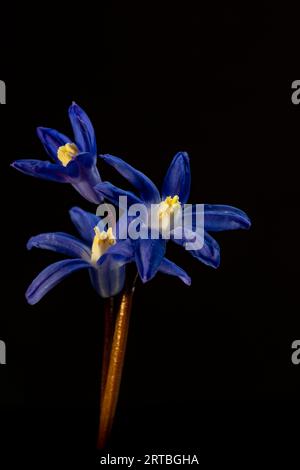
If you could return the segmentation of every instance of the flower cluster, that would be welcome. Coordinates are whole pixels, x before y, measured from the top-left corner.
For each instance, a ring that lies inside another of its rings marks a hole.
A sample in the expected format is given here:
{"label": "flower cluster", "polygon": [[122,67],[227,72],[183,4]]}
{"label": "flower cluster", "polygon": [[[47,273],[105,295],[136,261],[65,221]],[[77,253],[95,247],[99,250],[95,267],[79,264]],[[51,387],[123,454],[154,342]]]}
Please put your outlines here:
{"label": "flower cluster", "polygon": [[[46,268],[36,277],[27,290],[26,297],[29,304],[35,304],[50,290],[64,278],[73,272],[82,269],[87,269],[93,286],[101,297],[107,298],[118,294],[123,288],[126,276],[126,264],[135,263],[140,277],[143,282],[149,281],[159,272],[179,277],[185,284],[190,285],[191,279],[185,271],[165,257],[168,240],[187,248],[191,239],[198,241],[189,252],[200,261],[216,269],[220,262],[220,249],[218,243],[208,232],[216,232],[225,230],[248,229],[251,225],[248,216],[241,210],[231,206],[221,205],[191,205],[186,209],[182,210],[188,201],[191,184],[191,175],[189,158],[186,152],[179,152],[173,159],[165,176],[161,191],[156,186],[148,177],[121,159],[111,155],[98,155],[94,129],[88,115],[74,102],[69,109],[69,116],[75,138],[71,139],[53,129],[38,127],[37,134],[52,161],[25,159],[15,161],[11,166],[28,175],[62,183],[69,183],[88,201],[98,205],[106,200],[118,207],[120,200],[125,197],[129,204],[143,204],[147,211],[154,204],[157,208],[158,223],[154,228],[151,220],[146,229],[155,229],[158,233],[157,237],[124,238],[119,236],[120,231],[126,229],[129,221],[133,217],[120,217],[117,223],[108,227],[103,218],[75,207],[70,210],[70,217],[80,235],[81,239],[65,233],[58,232],[41,234],[33,237],[28,241],[27,248],[37,247],[61,253],[70,258],[52,264]],[[135,189],[135,193],[123,190],[110,183],[102,181],[97,168],[98,160],[115,168]],[[194,218],[200,215],[203,221],[202,232],[197,227],[183,228],[183,217],[187,211]],[[168,239],[162,236],[167,228],[170,235]]]}

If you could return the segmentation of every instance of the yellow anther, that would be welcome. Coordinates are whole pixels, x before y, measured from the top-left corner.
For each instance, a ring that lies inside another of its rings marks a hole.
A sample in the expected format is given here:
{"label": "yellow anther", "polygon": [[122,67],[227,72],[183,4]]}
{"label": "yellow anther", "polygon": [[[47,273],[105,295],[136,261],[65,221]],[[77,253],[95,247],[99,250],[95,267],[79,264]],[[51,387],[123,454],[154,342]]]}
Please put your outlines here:
{"label": "yellow anther", "polygon": [[159,212],[159,214],[161,218],[165,216],[166,215],[170,215],[174,213],[180,206],[179,197],[178,195],[173,196],[175,197],[169,196],[166,199],[160,203]]}
{"label": "yellow anther", "polygon": [[179,204],[179,196],[177,195],[173,196],[175,197],[168,196],[165,200],[164,202],[170,207],[172,208],[172,207],[177,205],[178,202]]}
{"label": "yellow anther", "polygon": [[64,167],[66,167],[70,161],[71,161],[78,155],[79,151],[78,147],[73,143],[68,143],[58,148],[57,155],[58,159],[59,159]]}
{"label": "yellow anther", "polygon": [[164,231],[169,229],[174,222],[175,217],[179,214],[178,210],[180,209],[181,205],[178,194],[174,196],[169,196],[159,204],[158,210],[159,220],[160,229]]}
{"label": "yellow anther", "polygon": [[97,225],[94,229],[95,235],[93,241],[91,253],[91,261],[94,263],[98,261],[101,256],[105,253],[110,246],[115,244],[116,240],[111,227],[109,227],[107,231],[100,231]]}

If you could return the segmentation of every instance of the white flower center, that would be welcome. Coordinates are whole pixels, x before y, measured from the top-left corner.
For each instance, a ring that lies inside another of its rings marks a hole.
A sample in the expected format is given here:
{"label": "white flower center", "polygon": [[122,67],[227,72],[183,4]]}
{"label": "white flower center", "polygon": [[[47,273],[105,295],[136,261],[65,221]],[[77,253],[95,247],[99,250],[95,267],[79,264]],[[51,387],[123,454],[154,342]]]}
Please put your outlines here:
{"label": "white flower center", "polygon": [[95,235],[93,241],[91,253],[91,261],[92,263],[96,263],[99,259],[108,249],[108,248],[116,243],[116,240],[111,227],[109,227],[107,231],[100,231],[97,225],[95,228],[94,226]]}

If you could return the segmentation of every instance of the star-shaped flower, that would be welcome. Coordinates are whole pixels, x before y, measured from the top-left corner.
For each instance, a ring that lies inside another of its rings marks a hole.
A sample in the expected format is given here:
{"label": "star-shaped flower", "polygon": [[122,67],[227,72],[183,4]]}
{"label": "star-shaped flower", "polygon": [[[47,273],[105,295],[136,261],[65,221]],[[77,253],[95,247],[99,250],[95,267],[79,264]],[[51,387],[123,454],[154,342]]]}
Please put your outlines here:
{"label": "star-shaped flower", "polygon": [[38,127],[37,133],[48,155],[52,158],[53,162],[47,161],[28,159],[18,160],[12,163],[12,167],[28,175],[48,180],[64,183],[69,183],[87,200],[96,204],[100,203],[102,199],[95,192],[93,188],[101,179],[96,165],[97,159],[97,149],[94,129],[90,120],[86,113],[74,102],[69,109],[69,116],[74,135],[74,139],[69,138],[55,130],[50,128]]}

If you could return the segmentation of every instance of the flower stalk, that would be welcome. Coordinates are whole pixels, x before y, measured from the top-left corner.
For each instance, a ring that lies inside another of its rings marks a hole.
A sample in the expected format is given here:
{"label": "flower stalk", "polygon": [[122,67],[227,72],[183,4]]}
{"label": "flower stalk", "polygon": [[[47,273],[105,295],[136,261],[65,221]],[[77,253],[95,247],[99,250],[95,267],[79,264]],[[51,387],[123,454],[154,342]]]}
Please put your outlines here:
{"label": "flower stalk", "polygon": [[101,394],[100,405],[103,399],[109,363],[111,349],[114,330],[114,297],[109,297],[111,298],[105,299],[104,310],[104,334],[103,345],[102,358],[101,381]]}
{"label": "flower stalk", "polygon": [[105,447],[110,434],[116,410],[120,387],[126,349],[133,294],[135,288],[134,285],[129,289],[126,287],[121,297],[120,306],[116,319],[107,374],[103,395],[101,402],[100,419],[98,438],[97,445],[98,449],[102,449]]}

